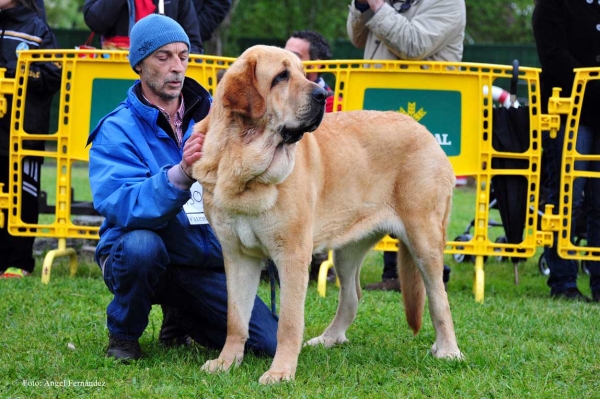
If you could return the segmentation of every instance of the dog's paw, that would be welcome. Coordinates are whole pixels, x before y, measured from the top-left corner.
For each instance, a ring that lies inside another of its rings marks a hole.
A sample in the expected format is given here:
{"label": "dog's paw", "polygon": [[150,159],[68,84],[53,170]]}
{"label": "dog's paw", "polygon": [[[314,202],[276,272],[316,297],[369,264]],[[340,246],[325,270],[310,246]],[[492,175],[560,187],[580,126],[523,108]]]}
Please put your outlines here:
{"label": "dog's paw", "polygon": [[459,361],[464,359],[464,355],[462,353],[458,348],[450,349],[438,349],[437,345],[434,343],[431,349],[431,352],[433,356],[437,358],[450,359],[459,360]]}
{"label": "dog's paw", "polygon": [[334,338],[329,338],[322,335],[311,339],[304,343],[304,346],[317,346],[322,345],[326,348],[330,348],[336,345],[344,344],[349,342],[345,336]]}
{"label": "dog's paw", "polygon": [[291,371],[285,372],[278,372],[270,370],[262,375],[259,380],[259,384],[273,384],[278,383],[284,381],[292,381],[295,377],[294,373],[290,372]]}
{"label": "dog's paw", "polygon": [[205,363],[200,369],[209,373],[213,373],[225,372],[230,369],[232,365],[239,366],[241,363],[242,359],[238,359],[237,357],[235,361],[228,361],[217,358],[219,359],[210,360]]}
{"label": "dog's paw", "polygon": [[213,359],[215,360],[210,360],[205,363],[201,368],[202,371],[205,371],[209,373],[216,373],[226,371],[230,368],[231,365],[227,366],[222,362],[218,359]]}

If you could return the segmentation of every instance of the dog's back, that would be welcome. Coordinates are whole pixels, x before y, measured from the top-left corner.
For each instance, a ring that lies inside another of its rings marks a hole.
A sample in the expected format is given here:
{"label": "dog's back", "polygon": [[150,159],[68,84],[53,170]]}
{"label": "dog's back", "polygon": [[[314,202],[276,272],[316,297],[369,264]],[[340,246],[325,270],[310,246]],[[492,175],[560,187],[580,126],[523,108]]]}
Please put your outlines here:
{"label": "dog's back", "polygon": [[[296,179],[302,180],[305,185],[318,191],[315,201],[315,242],[319,247],[322,236],[338,235],[340,229],[348,229],[359,220],[362,225],[373,223],[371,216],[380,219],[376,224],[385,224],[385,216],[392,217],[391,212],[401,216],[413,212],[435,212],[443,220],[447,215],[455,178],[449,161],[432,134],[424,127],[408,116],[396,112],[357,111],[327,114],[320,126],[314,133],[305,136],[299,143],[295,170],[286,184],[300,184]],[[331,242],[326,246],[335,247]]]}

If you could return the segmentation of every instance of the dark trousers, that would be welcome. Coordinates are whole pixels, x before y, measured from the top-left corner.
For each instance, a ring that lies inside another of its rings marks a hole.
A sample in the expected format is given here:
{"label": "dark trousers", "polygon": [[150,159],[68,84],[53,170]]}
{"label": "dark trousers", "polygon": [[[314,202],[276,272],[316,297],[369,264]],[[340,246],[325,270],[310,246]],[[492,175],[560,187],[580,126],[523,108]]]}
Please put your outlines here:
{"label": "dark trousers", "polygon": [[383,254],[384,266],[382,276],[382,280],[393,278],[398,278],[397,269],[397,252],[389,251],[385,251]]}
{"label": "dark trousers", "polygon": [[[107,309],[107,326],[110,334],[119,339],[134,340],[140,337],[148,324],[150,311],[153,304],[160,304],[177,309],[178,323],[189,336],[204,347],[221,350],[224,345],[227,332],[227,296],[226,277],[223,269],[204,269],[200,267],[180,266],[170,264],[168,254],[163,241],[156,233],[148,230],[134,230],[122,236],[113,246],[109,255],[104,264],[104,277],[105,283],[114,296]],[[277,319],[257,295],[255,299],[249,327],[249,338],[246,344],[246,349],[256,353],[274,356],[277,342]]]}
{"label": "dark trousers", "polygon": [[[600,179],[592,178],[576,178],[571,188],[572,228],[581,214],[584,200],[587,204],[587,238],[588,246],[595,247],[600,247]],[[548,185],[548,203],[554,205],[554,211],[559,213],[560,175],[562,164],[562,154],[565,135],[564,128],[561,127],[555,139],[551,139],[548,132],[543,133],[543,146],[544,154],[542,167],[543,179]],[[578,271],[576,260],[562,259],[556,251],[557,236],[555,232],[553,247],[543,249],[550,271],[550,275],[547,283],[553,292],[558,292],[571,288],[577,288],[576,282]],[[600,132],[580,125],[576,147],[578,152],[582,154],[600,154]],[[600,290],[600,262],[590,260],[587,264],[590,275],[590,284],[592,291]],[[579,161],[575,165],[575,170],[600,171],[599,162]],[[571,229],[571,238],[575,233],[574,229]]]}
{"label": "dark trousers", "polygon": [[[33,256],[33,246],[35,237],[14,236],[9,234],[7,229],[8,217],[6,210],[3,210],[5,223],[3,228],[0,228],[0,271],[4,271],[10,267],[16,267],[29,272],[33,272],[35,263]],[[21,219],[24,223],[33,224],[38,224],[39,209],[38,200],[40,188],[40,180],[42,159],[35,157],[28,157],[23,160],[21,177],[22,179],[22,192],[20,205]],[[0,156],[0,183],[4,183],[3,190],[5,193],[9,191],[9,158],[6,156]]]}

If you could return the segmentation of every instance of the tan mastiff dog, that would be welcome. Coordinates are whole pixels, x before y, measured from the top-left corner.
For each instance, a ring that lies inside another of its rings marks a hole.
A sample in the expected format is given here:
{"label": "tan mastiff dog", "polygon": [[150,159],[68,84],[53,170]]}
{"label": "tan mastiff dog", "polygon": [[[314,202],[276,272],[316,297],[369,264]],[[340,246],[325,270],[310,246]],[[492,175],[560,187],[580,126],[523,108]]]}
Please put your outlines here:
{"label": "tan mastiff dog", "polygon": [[227,278],[228,296],[228,331],[225,344],[218,358],[205,363],[202,369],[211,372],[225,371],[242,362],[252,308],[265,258],[271,257],[277,266],[281,283],[280,310],[276,352],[271,368],[259,378],[262,384],[294,379],[303,338],[305,299],[312,253],[334,248],[334,265],[341,284],[338,309],[334,319],[321,336],[312,339],[306,344],[329,347],[347,342],[345,332],[354,320],[361,293],[359,275],[364,256],[387,232],[399,237],[399,272],[407,320],[415,335],[421,327],[426,292],[437,339],[430,350],[435,357],[461,359],[442,277],[447,227],[455,178],[449,161],[431,133],[410,117],[394,112],[359,111],[324,114],[325,91],[305,77],[300,59],[292,53],[275,47],[255,46],[245,51],[231,66],[218,86],[209,117],[195,126],[196,131],[206,132],[202,158],[194,165],[194,175],[204,187],[204,205],[207,216],[222,245]]}

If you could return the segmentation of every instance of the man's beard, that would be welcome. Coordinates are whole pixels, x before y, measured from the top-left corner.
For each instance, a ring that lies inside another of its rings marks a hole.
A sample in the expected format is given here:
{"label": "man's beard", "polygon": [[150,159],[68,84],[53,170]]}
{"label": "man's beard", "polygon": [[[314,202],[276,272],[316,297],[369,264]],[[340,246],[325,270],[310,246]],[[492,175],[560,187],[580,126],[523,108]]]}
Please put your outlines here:
{"label": "man's beard", "polygon": [[150,90],[163,101],[170,101],[176,99],[178,99],[181,93],[180,89],[176,94],[172,94],[165,91],[163,89],[167,84],[168,82],[177,81],[183,82],[184,78],[181,74],[176,74],[168,77],[161,81],[152,77],[147,80],[147,84]]}

